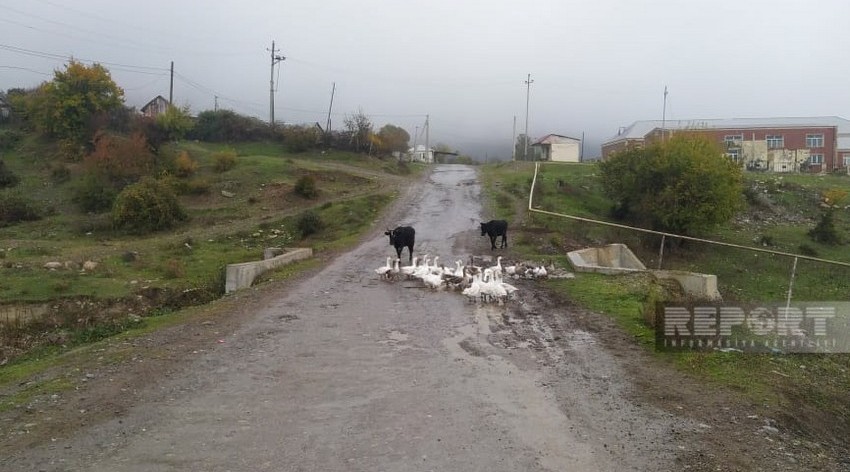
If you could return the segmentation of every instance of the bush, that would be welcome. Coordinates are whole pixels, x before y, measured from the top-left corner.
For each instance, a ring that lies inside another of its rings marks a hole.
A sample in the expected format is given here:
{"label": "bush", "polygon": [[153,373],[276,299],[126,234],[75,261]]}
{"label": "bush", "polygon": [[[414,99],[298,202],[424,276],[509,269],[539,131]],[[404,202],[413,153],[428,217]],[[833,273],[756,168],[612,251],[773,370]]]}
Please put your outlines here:
{"label": "bush", "polygon": [[226,150],[215,153],[213,156],[214,164],[214,170],[217,172],[222,173],[235,167],[236,163],[237,153],[233,150]]}
{"label": "bush", "polygon": [[116,185],[119,188],[138,181],[143,176],[152,175],[157,167],[157,157],[150,150],[145,137],[140,134],[135,134],[128,138],[105,134],[101,134],[96,138],[94,151],[89,155],[85,157],[85,168],[91,173],[95,173]]}
{"label": "bush", "polygon": [[209,194],[211,185],[206,179],[193,179],[188,182],[185,189],[185,193],[191,195],[202,195]]}
{"label": "bush", "polygon": [[151,178],[146,178],[138,183],[126,187],[117,197],[112,210],[113,225],[117,228],[124,229],[137,233],[145,233],[170,228],[186,218],[186,214],[180,206],[174,193],[168,185]]}
{"label": "bush", "polygon": [[826,244],[835,245],[841,244],[842,239],[836,227],[834,219],[834,213],[831,208],[822,213],[816,226],[808,232],[808,235],[812,240]]}
{"label": "bush", "polygon": [[0,189],[13,187],[17,185],[20,181],[19,177],[10,170],[2,159],[0,159]]}
{"label": "bush", "polygon": [[706,137],[680,133],[663,142],[649,145],[645,148],[622,151],[599,164],[601,182],[606,194],[636,223],[656,229],[683,234],[691,234],[706,230],[730,220],[742,203],[742,172],[739,166],[724,156],[717,144]]}
{"label": "bush", "polygon": [[316,146],[320,141],[321,137],[319,131],[315,127],[297,126],[288,126],[283,131],[283,140],[287,150],[293,153],[297,153],[304,152]]}
{"label": "bush", "polygon": [[318,190],[315,178],[310,175],[304,175],[298,179],[295,185],[294,190],[296,194],[305,198],[312,199],[318,197]]}
{"label": "bush", "polygon": [[78,207],[81,211],[89,213],[101,213],[111,209],[117,195],[117,193],[112,184],[96,174],[86,174],[80,182],[76,186],[72,200]]}
{"label": "bush", "polygon": [[175,173],[180,177],[186,178],[194,174],[198,168],[198,163],[192,159],[186,150],[181,151],[175,162]]}
{"label": "bush", "polygon": [[303,238],[305,238],[320,231],[324,228],[324,224],[319,215],[310,209],[299,216],[296,222],[296,227]]}
{"label": "bush", "polygon": [[165,278],[170,279],[174,279],[181,278],[185,277],[186,273],[186,269],[185,265],[182,260],[172,258],[165,261],[162,270]]}
{"label": "bush", "polygon": [[40,219],[40,212],[34,207],[32,203],[19,194],[7,192],[0,192],[0,225],[7,225],[25,221],[34,221]]}

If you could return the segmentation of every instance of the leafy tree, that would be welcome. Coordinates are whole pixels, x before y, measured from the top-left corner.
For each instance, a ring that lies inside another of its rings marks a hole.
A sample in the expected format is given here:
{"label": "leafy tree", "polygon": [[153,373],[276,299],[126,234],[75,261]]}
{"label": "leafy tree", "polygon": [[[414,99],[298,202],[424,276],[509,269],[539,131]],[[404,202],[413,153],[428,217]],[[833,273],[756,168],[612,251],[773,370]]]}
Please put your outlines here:
{"label": "leafy tree", "polygon": [[384,153],[401,152],[406,152],[409,147],[408,143],[410,139],[410,136],[408,132],[402,128],[391,124],[387,124],[380,129],[377,135],[380,140],[380,145],[379,150]]}
{"label": "leafy tree", "polygon": [[122,107],[124,98],[122,89],[115,84],[106,68],[97,63],[91,66],[72,60],[65,67],[64,71],[56,70],[52,81],[43,83],[28,101],[29,117],[40,131],[59,138],[81,142],[87,141],[90,124],[99,113],[107,114]]}
{"label": "leafy tree", "polygon": [[730,219],[741,205],[742,176],[740,167],[726,157],[716,143],[704,136],[683,134],[678,134],[663,142],[653,144],[643,149],[632,149],[620,152],[599,164],[603,188],[607,195],[616,202],[614,210],[615,216],[631,219],[642,225],[681,234],[689,234],[705,230]]}
{"label": "leafy tree", "polygon": [[345,127],[350,136],[350,144],[353,151],[363,151],[367,149],[370,142],[369,137],[372,133],[373,126],[368,117],[364,114],[362,110],[358,110],[356,114],[345,117],[344,122]]}
{"label": "leafy tree", "polygon": [[[534,151],[531,145],[531,140],[525,134],[521,134],[517,136],[517,140],[515,144],[515,159],[518,161],[530,161],[534,160]],[[528,142],[527,155],[526,154],[526,140]]]}
{"label": "leafy tree", "polygon": [[141,181],[125,188],[118,196],[112,208],[112,218],[114,226],[119,229],[125,229],[137,233],[144,233],[171,228],[179,222],[186,219],[186,214],[179,204],[176,196],[168,185],[152,178],[146,178]]}
{"label": "leafy tree", "polygon": [[156,117],[156,122],[158,126],[164,130],[171,139],[176,140],[183,139],[192,128],[194,124],[190,114],[190,109],[188,105],[180,107],[169,105],[164,112]]}

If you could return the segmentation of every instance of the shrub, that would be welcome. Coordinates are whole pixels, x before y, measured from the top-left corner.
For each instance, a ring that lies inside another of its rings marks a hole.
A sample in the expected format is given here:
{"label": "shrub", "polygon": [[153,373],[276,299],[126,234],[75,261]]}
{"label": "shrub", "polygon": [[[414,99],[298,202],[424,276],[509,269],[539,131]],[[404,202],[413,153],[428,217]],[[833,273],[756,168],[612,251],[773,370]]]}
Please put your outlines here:
{"label": "shrub", "polygon": [[34,221],[40,219],[40,212],[34,207],[32,203],[19,194],[7,192],[0,192],[0,225],[12,224],[25,221]]}
{"label": "shrub", "polygon": [[164,276],[168,279],[172,279],[181,278],[186,275],[186,268],[184,262],[180,259],[170,259],[166,260],[162,268]]}
{"label": "shrub", "polygon": [[213,156],[214,164],[214,170],[217,172],[222,173],[235,167],[236,163],[237,153],[233,150],[226,150],[215,153]]}
{"label": "shrub", "polygon": [[822,213],[816,226],[808,232],[808,235],[812,240],[826,244],[837,245],[841,243],[841,237],[835,225],[833,209],[828,209]]}
{"label": "shrub", "polygon": [[319,142],[321,137],[319,132],[315,127],[297,126],[288,126],[283,131],[283,140],[288,151],[295,153],[304,152],[316,146]]}
{"label": "shrub", "polygon": [[95,174],[86,174],[83,178],[76,186],[72,200],[82,212],[101,213],[110,210],[117,196],[117,192],[111,184],[103,178]]}
{"label": "shrub", "polygon": [[186,178],[194,174],[198,168],[198,163],[192,159],[186,150],[180,152],[175,162],[175,173],[180,177]]}
{"label": "shrub", "polygon": [[296,227],[302,236],[302,238],[305,238],[320,231],[324,228],[324,224],[319,215],[315,211],[309,210],[301,214],[296,221]]}
{"label": "shrub", "polygon": [[294,192],[298,195],[310,199],[314,198],[318,196],[318,190],[315,178],[310,175],[305,175],[300,177],[296,183],[294,188]]}
{"label": "shrub", "polygon": [[173,227],[178,222],[186,219],[186,214],[180,206],[174,193],[168,185],[151,178],[146,178],[138,183],[126,187],[117,197],[112,210],[112,219],[115,227],[137,233],[144,233]]}
{"label": "shrub", "polygon": [[84,159],[85,167],[91,173],[96,173],[121,188],[131,183],[137,182],[141,177],[154,174],[157,163],[156,156],[150,151],[145,136],[136,133],[129,138],[104,134],[96,138],[94,151]]}
{"label": "shrub", "polygon": [[20,181],[19,177],[10,170],[2,159],[0,159],[0,189],[13,187],[17,185]]}

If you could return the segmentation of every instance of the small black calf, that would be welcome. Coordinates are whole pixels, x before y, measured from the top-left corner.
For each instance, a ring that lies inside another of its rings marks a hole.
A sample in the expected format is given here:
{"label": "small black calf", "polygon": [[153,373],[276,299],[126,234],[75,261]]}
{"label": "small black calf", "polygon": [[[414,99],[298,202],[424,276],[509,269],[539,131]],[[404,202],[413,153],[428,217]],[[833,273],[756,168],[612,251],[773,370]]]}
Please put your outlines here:
{"label": "small black calf", "polygon": [[503,220],[492,220],[486,223],[481,223],[481,236],[488,235],[491,241],[491,250],[495,250],[496,246],[495,242],[498,236],[502,237],[500,248],[505,248],[508,246],[507,241],[507,221]]}
{"label": "small black calf", "polygon": [[395,247],[399,260],[403,250],[407,246],[409,253],[409,262],[412,262],[412,253],[415,240],[415,231],[413,227],[407,226],[399,226],[392,230],[388,229],[385,233],[385,235],[389,236],[389,244]]}

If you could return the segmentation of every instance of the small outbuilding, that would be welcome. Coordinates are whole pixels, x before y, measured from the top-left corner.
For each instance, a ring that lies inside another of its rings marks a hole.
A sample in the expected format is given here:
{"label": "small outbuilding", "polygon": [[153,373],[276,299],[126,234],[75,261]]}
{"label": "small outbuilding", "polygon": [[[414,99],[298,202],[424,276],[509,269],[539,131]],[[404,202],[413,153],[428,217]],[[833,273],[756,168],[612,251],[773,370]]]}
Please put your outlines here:
{"label": "small outbuilding", "polygon": [[555,134],[548,134],[531,145],[538,150],[537,154],[541,160],[555,162],[581,162],[581,139]]}

